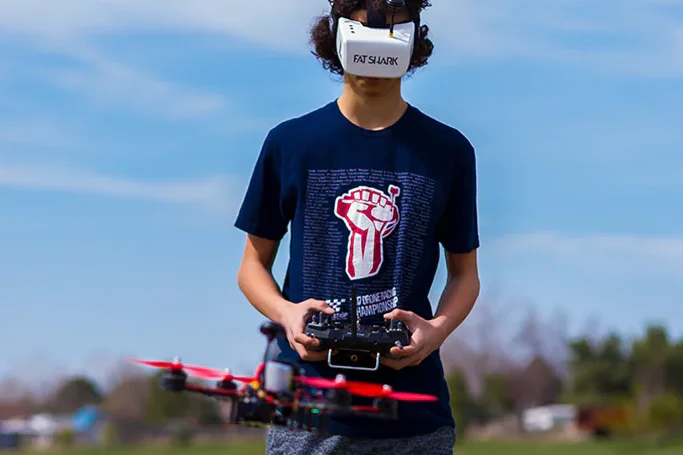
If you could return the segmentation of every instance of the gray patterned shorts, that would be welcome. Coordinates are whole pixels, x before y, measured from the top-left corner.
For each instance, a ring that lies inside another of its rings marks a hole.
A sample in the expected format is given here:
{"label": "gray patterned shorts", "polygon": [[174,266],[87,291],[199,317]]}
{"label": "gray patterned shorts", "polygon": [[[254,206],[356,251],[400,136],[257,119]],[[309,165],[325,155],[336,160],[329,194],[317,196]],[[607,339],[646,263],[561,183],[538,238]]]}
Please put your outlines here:
{"label": "gray patterned shorts", "polygon": [[385,439],[357,439],[334,435],[322,435],[301,430],[292,430],[273,426],[268,432],[266,444],[266,455],[373,455],[377,454],[406,455],[452,455],[455,442],[455,431],[453,427],[444,427],[432,433],[407,438]]}

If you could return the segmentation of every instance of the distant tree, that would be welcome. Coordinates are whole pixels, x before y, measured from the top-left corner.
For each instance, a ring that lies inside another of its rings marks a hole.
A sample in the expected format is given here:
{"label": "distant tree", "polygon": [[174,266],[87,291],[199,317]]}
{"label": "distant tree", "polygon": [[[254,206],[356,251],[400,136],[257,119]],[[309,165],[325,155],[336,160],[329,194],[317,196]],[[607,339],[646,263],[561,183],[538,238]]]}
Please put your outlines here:
{"label": "distant tree", "polygon": [[102,401],[102,395],[94,381],[84,376],[79,376],[68,379],[60,384],[57,389],[47,401],[46,409],[51,412],[58,413],[70,413],[75,411],[86,405],[99,405]]}
{"label": "distant tree", "polygon": [[683,397],[683,340],[679,340],[678,342],[670,347],[666,363],[666,377],[667,389],[678,396]]}
{"label": "distant tree", "polygon": [[648,408],[647,413],[648,422],[652,430],[663,436],[674,435],[681,432],[683,428],[683,398],[674,394],[669,393],[660,395],[653,399]]}
{"label": "distant tree", "polygon": [[570,353],[569,363],[571,375],[568,398],[577,404],[592,405],[609,405],[629,399],[633,378],[633,366],[630,358],[624,347],[621,337],[616,334],[610,334],[606,338],[595,343],[585,337],[573,340],[569,345]]}
{"label": "distant tree", "polygon": [[666,393],[668,388],[667,365],[672,366],[672,346],[666,329],[661,326],[649,326],[644,337],[633,342],[632,351],[632,357],[635,373],[635,379],[634,390],[637,396],[638,407],[642,410],[649,408],[654,399]]}
{"label": "distant tree", "polygon": [[205,397],[182,392],[171,392],[164,390],[160,387],[162,374],[161,372],[149,378],[147,384],[148,394],[148,398],[145,415],[147,420],[152,423],[160,423],[178,419],[191,420],[201,425],[211,425],[221,421],[220,409],[216,401]]}
{"label": "distant tree", "polygon": [[530,305],[521,320],[513,340],[513,344],[520,349],[527,361],[542,358],[544,363],[550,365],[557,375],[562,378],[566,375],[565,371],[568,354],[567,346],[568,342],[567,329],[567,317],[560,312],[549,317],[543,317],[534,305]]}
{"label": "distant tree", "polygon": [[131,422],[141,422],[145,420],[146,409],[150,394],[149,377],[140,375],[135,376],[131,375],[126,377],[121,377],[108,395],[103,405],[104,410],[110,415],[117,420]]}
{"label": "distant tree", "polygon": [[534,357],[542,357],[556,372],[563,379],[566,375],[567,342],[566,331],[566,318],[559,313],[544,319],[534,305],[528,302],[501,302],[496,299],[497,294],[494,290],[494,296],[486,296],[475,308],[472,314],[467,320],[447,341],[441,349],[442,358],[446,369],[459,368],[465,371],[471,391],[475,396],[480,396],[484,391],[484,381],[488,374],[500,374],[509,375],[513,372],[520,372]]}
{"label": "distant tree", "polygon": [[28,417],[37,411],[39,407],[38,401],[31,390],[26,383],[15,377],[7,376],[0,381],[0,420],[18,417]]}
{"label": "distant tree", "polygon": [[515,411],[515,398],[513,395],[513,387],[511,377],[503,373],[491,373],[484,377],[483,391],[478,401],[483,414],[486,421],[500,417]]}
{"label": "distant tree", "polygon": [[30,388],[25,383],[25,382],[15,377],[7,376],[0,381],[0,401],[12,401],[31,394]]}
{"label": "distant tree", "polygon": [[190,402],[188,393],[175,393],[166,391],[160,388],[162,373],[161,371],[151,377],[146,384],[149,398],[147,403],[145,415],[148,421],[154,423],[160,423],[186,417]]}
{"label": "distant tree", "polygon": [[456,430],[459,438],[464,437],[469,426],[472,420],[472,416],[477,414],[477,407],[474,400],[471,395],[465,374],[462,370],[456,368],[451,371],[447,377],[447,381],[449,389],[451,407],[456,424]]}
{"label": "distant tree", "polygon": [[521,409],[552,404],[556,403],[561,397],[563,386],[562,380],[550,364],[541,357],[535,357],[529,364],[512,379],[513,394],[516,402],[516,409]]}
{"label": "distant tree", "polygon": [[220,407],[217,401],[207,397],[197,396],[193,396],[191,402],[190,414],[195,417],[198,424],[202,426],[211,426],[219,424],[223,422],[223,419]]}

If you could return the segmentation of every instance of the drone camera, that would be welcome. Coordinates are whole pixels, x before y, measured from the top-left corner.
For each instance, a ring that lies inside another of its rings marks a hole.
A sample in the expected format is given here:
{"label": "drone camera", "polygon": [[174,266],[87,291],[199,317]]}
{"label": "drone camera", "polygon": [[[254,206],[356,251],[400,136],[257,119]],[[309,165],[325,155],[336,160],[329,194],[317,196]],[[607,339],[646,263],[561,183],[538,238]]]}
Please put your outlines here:
{"label": "drone camera", "polygon": [[235,390],[239,387],[237,385],[234,381],[222,380],[217,382],[216,386],[218,389],[225,390]]}
{"label": "drone camera", "polygon": [[294,368],[289,364],[276,361],[267,361],[265,364],[263,373],[264,375],[263,386],[266,391],[273,393],[281,393],[289,391],[291,387],[294,375]]}
{"label": "drone camera", "polygon": [[234,403],[232,410],[231,420],[234,422],[256,422],[266,424],[270,423],[273,415],[273,411],[272,406],[265,401],[257,398],[248,398],[242,401]]}
{"label": "drone camera", "polygon": [[329,402],[334,406],[342,408],[347,408],[351,406],[352,402],[352,395],[347,391],[343,389],[330,389],[327,393],[326,397]]}
{"label": "drone camera", "polygon": [[395,400],[384,398],[379,398],[375,400],[374,405],[382,415],[388,418],[393,419],[397,418],[398,414],[398,402]]}

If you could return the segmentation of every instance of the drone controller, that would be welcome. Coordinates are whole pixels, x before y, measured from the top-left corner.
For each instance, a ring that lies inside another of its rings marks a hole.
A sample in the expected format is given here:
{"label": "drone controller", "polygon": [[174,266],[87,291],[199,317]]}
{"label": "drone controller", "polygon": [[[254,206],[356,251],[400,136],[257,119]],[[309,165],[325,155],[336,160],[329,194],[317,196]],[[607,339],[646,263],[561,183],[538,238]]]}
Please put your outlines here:
{"label": "drone controller", "polygon": [[[379,367],[380,355],[390,356],[390,349],[394,347],[401,348],[410,344],[410,333],[403,322],[391,319],[382,324],[361,324],[357,315],[357,293],[354,286],[352,292],[350,318],[349,322],[334,320],[334,318],[323,313],[314,314],[305,329],[305,334],[319,340],[320,344],[314,351],[328,351],[328,366],[335,368],[376,371]],[[338,351],[340,357],[349,362],[343,364],[333,363],[333,351]],[[363,358],[374,360],[374,366],[357,366]]]}

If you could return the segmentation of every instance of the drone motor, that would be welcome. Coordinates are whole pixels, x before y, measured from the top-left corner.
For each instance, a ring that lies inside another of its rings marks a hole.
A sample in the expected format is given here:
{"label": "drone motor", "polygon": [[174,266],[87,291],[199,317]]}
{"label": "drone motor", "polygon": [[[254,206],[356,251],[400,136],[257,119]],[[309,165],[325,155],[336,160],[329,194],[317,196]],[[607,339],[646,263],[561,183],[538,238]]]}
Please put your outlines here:
{"label": "drone motor", "polygon": [[176,357],[173,361],[173,367],[162,375],[161,384],[162,389],[173,392],[180,392],[185,390],[186,383],[188,375],[182,369],[181,360]]}

